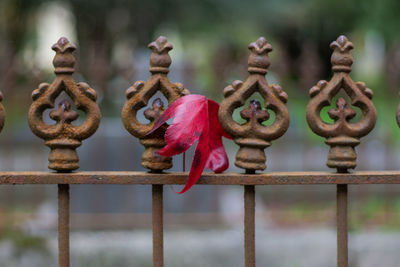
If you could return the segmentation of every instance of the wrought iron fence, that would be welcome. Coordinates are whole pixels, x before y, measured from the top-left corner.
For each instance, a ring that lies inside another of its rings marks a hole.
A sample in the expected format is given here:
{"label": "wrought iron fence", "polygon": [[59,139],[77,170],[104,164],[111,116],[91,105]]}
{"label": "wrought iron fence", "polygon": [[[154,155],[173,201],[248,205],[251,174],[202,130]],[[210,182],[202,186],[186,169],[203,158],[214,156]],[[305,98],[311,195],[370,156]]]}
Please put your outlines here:
{"label": "wrought iron fence", "polygon": [[[330,81],[321,81],[310,90],[311,99],[307,107],[307,120],[310,127],[316,134],[326,138],[326,142],[330,147],[327,165],[336,169],[337,173],[325,172],[279,172],[255,173],[266,168],[266,158],[264,149],[270,146],[272,141],[282,136],[289,127],[289,112],[286,106],[288,96],[279,85],[270,85],[265,77],[270,63],[268,54],[273,48],[263,37],[248,46],[251,52],[248,61],[249,77],[243,82],[237,80],[223,90],[224,97],[218,114],[222,126],[240,147],[236,155],[235,165],[246,171],[242,173],[203,174],[197,184],[244,186],[244,263],[246,267],[255,266],[255,187],[263,185],[297,185],[328,184],[337,185],[337,262],[339,267],[348,267],[347,190],[348,184],[400,184],[400,171],[348,172],[356,166],[357,155],[355,149],[360,142],[360,138],[368,134],[374,127],[376,120],[376,111],[372,102],[373,92],[361,82],[353,82],[350,75],[353,59],[350,53],[354,46],[345,36],[341,36],[330,45],[333,51],[331,58],[333,77]],[[173,47],[165,37],[160,37],[148,46],[152,51],[150,58],[150,77],[148,81],[138,81],[126,91],[127,100],[122,110],[122,121],[128,132],[138,138],[145,147],[141,163],[150,172],[72,172],[79,168],[79,159],[76,150],[84,139],[89,138],[97,129],[100,123],[100,110],[96,103],[97,94],[88,84],[75,81],[73,77],[75,61],[73,54],[76,47],[65,38],[61,38],[52,48],[56,53],[53,61],[56,78],[51,84],[43,83],[32,93],[33,102],[29,110],[28,121],[33,133],[44,140],[50,150],[48,167],[56,172],[0,172],[0,184],[58,184],[58,225],[59,267],[69,267],[69,222],[70,184],[139,184],[152,185],[153,266],[163,266],[163,185],[185,184],[187,173],[169,173],[164,171],[172,167],[172,158],[158,156],[155,152],[165,145],[164,136],[166,125],[147,135],[156,120],[164,113],[164,103],[158,98],[144,111],[144,115],[150,122],[143,125],[136,116],[140,109],[146,108],[151,97],[160,91],[170,103],[189,93],[182,84],[169,82],[168,75],[171,59],[168,53]],[[55,100],[63,91],[71,98],[75,107],[86,114],[85,120],[79,126],[72,123],[78,118],[78,114],[67,100],[61,102],[49,115],[57,124],[47,125],[42,118],[45,110],[54,108]],[[239,113],[246,122],[241,124],[233,119],[233,112],[244,105],[257,91],[264,100],[264,107],[255,99]],[[329,123],[320,118],[323,108],[328,107],[342,89],[351,101],[343,97],[338,98],[335,105],[327,113],[334,123]],[[4,127],[5,111],[0,103],[0,129]],[[352,120],[357,114],[351,106],[358,107],[362,112],[359,119]],[[271,110],[275,115],[272,124],[266,125],[262,122],[269,120]],[[400,107],[395,115],[400,125]]]}

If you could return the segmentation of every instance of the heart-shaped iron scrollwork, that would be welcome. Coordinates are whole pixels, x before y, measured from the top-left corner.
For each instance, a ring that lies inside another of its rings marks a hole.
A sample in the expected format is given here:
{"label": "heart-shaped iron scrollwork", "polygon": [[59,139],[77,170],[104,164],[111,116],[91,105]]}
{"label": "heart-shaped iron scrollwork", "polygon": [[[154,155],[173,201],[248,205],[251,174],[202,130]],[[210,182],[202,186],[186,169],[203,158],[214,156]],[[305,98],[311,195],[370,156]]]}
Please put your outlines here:
{"label": "heart-shaped iron scrollwork", "polygon": [[[331,61],[334,74],[330,81],[319,81],[317,85],[310,89],[310,93],[311,99],[307,107],[307,121],[312,131],[318,135],[327,138],[326,142],[331,148],[329,152],[327,165],[332,168],[336,168],[338,172],[347,172],[348,169],[355,168],[357,164],[356,160],[357,156],[354,147],[360,143],[359,139],[367,134],[374,128],[377,116],[375,107],[372,102],[373,92],[362,82],[354,82],[349,75],[353,61],[350,50],[354,48],[352,43],[344,36],[339,36],[336,41],[332,42],[330,46],[333,50]],[[345,98],[341,97],[337,99],[335,108],[331,108],[328,112],[329,117],[334,121],[332,124],[323,121],[321,117],[321,110],[325,107],[330,105],[333,98],[338,94],[340,90],[344,90],[351,100],[351,105],[360,108],[362,112],[362,118],[357,122],[350,122],[356,113],[347,102]]]}
{"label": "heart-shaped iron scrollwork", "polygon": [[[225,131],[231,135],[240,148],[236,155],[235,165],[246,170],[248,172],[253,172],[256,170],[264,170],[266,167],[266,158],[264,149],[269,146],[271,141],[280,137],[287,131],[289,124],[289,113],[286,104],[288,96],[279,85],[270,85],[265,78],[270,64],[268,53],[272,51],[272,46],[267,42],[265,38],[261,37],[257,41],[250,44],[249,49],[251,53],[248,59],[248,71],[250,75],[245,82],[239,81],[235,81],[223,91],[225,97],[221,104],[219,111],[219,118],[221,125]],[[241,111],[240,115],[247,122],[240,124],[233,119],[233,114],[236,109],[245,105],[246,100],[250,98],[255,92],[259,92],[264,100],[264,105],[265,109],[262,109],[261,103],[256,100],[252,100],[247,108]],[[275,119],[269,127],[261,123],[269,119],[270,115],[268,109],[272,110],[275,114]]]}
{"label": "heart-shaped iron scrollwork", "polygon": [[[79,168],[79,160],[76,148],[81,145],[81,141],[91,136],[97,129],[100,123],[101,116],[99,108],[96,103],[97,95],[95,90],[90,88],[88,84],[81,82],[77,83],[72,76],[74,72],[75,58],[72,53],[76,50],[76,46],[63,37],[58,40],[58,41],[52,48],[56,53],[53,62],[55,69],[56,78],[51,84],[45,83],[40,84],[38,89],[34,90],[32,95],[33,102],[29,110],[28,119],[29,125],[33,133],[46,141],[46,144],[51,150],[49,157],[49,168],[58,171],[70,171]],[[78,113],[71,109],[71,103],[67,100],[61,101],[57,109],[50,112],[50,118],[54,120],[57,124],[51,125],[46,124],[43,120],[43,114],[45,110],[54,108],[56,98],[64,91],[71,98],[76,108],[83,111],[86,115],[84,122],[78,126],[70,124],[78,118]]]}
{"label": "heart-shaped iron scrollwork", "polygon": [[173,48],[166,38],[162,36],[148,45],[152,52],[150,58],[150,68],[151,76],[146,82],[142,81],[135,82],[132,87],[128,88],[126,92],[127,100],[124,105],[122,111],[122,122],[129,133],[140,139],[141,144],[146,147],[142,155],[142,166],[156,172],[171,168],[172,166],[172,157],[167,157],[159,156],[156,152],[167,144],[164,142],[164,136],[167,126],[166,124],[151,133],[147,135],[153,127],[158,118],[164,113],[164,104],[160,98],[155,99],[150,107],[144,111],[144,117],[150,121],[147,125],[140,122],[137,117],[139,110],[147,106],[150,98],[159,91],[164,95],[168,102],[170,104],[182,96],[189,94],[189,91],[185,89],[183,85],[179,83],[171,83],[168,78],[169,68],[171,64],[171,58],[168,53]]}

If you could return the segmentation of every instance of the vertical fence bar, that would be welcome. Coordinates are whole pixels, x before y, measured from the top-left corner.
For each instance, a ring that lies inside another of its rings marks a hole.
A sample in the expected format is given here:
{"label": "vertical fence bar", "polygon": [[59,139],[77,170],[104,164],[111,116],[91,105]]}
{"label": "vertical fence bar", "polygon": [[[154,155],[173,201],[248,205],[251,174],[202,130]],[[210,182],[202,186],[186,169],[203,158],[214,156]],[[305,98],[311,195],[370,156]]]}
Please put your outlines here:
{"label": "vertical fence bar", "polygon": [[70,267],[70,256],[69,235],[70,208],[69,185],[65,184],[59,184],[58,187],[58,237],[59,267]]}
{"label": "vertical fence bar", "polygon": [[[232,140],[241,147],[236,154],[235,166],[246,170],[246,174],[253,174],[258,170],[266,170],[266,161],[265,148],[269,147],[272,141],[282,136],[288,130],[290,118],[288,109],[286,105],[288,96],[279,85],[270,85],[265,76],[271,63],[268,54],[272,51],[272,47],[263,36],[254,42],[250,43],[248,47],[251,52],[248,58],[248,68],[249,76],[244,82],[237,80],[223,90],[224,98],[218,112],[218,117],[222,128],[234,139]],[[245,267],[255,267],[255,187],[250,185],[244,185],[244,241]],[[249,105],[240,111],[241,118],[248,121],[240,125],[235,121],[233,114],[236,109],[248,100],[250,100]],[[267,110],[263,109],[263,105],[275,111],[276,118],[271,125],[262,125],[261,122],[268,120],[270,116]],[[256,89],[263,97],[263,103],[253,98],[252,95]]]}
{"label": "vertical fence bar", "polygon": [[347,216],[348,198],[348,186],[345,184],[338,184],[337,187],[337,267],[348,267],[348,231],[347,224],[348,220]]}
{"label": "vertical fence bar", "polygon": [[[331,58],[333,77],[328,81],[320,81],[310,89],[309,94],[311,99],[307,106],[306,115],[307,121],[312,131],[318,135],[326,138],[325,143],[330,146],[328,156],[327,167],[334,168],[340,173],[347,173],[349,169],[354,169],[357,165],[357,154],[354,148],[360,144],[360,138],[368,135],[375,125],[377,118],[376,110],[372,101],[373,93],[363,82],[354,82],[350,76],[353,63],[353,58],[350,52],[354,47],[353,43],[346,36],[342,35],[329,45],[333,52]],[[348,186],[345,184],[337,185],[337,244],[338,248],[337,257],[337,263],[339,267],[348,267],[348,243],[347,220],[347,192]],[[335,122],[329,125],[321,116],[321,109],[328,106],[333,100],[335,96],[338,96],[335,106],[331,107],[328,112],[329,117]],[[353,108],[356,101],[361,109],[362,113],[361,123],[350,121],[357,113]],[[345,88],[345,92],[350,99],[350,101],[339,95],[340,88]]]}
{"label": "vertical fence bar", "polygon": [[244,245],[245,263],[245,267],[255,267],[255,185],[245,185],[244,188]]}
{"label": "vertical fence bar", "polygon": [[163,267],[164,265],[163,239],[163,185],[152,185],[152,215],[153,237],[153,267]]}

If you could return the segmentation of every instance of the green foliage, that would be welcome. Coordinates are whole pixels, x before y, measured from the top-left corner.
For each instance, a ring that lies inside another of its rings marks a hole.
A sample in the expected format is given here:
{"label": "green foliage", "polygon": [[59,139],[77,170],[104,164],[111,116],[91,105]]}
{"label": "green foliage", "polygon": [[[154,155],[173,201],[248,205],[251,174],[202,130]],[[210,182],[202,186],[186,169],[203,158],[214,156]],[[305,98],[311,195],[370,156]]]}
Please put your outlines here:
{"label": "green foliage", "polygon": [[20,253],[26,252],[26,250],[34,250],[42,252],[48,252],[47,244],[46,239],[42,237],[29,235],[22,231],[14,228],[10,228],[0,231],[0,240],[6,240],[11,241],[15,249],[15,253],[19,254]]}

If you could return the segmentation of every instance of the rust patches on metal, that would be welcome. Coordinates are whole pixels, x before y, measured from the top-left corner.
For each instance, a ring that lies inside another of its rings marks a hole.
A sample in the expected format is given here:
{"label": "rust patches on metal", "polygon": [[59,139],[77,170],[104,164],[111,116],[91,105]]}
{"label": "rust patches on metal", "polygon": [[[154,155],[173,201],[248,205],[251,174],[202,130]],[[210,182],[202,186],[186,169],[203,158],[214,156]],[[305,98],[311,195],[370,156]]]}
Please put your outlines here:
{"label": "rust patches on metal", "polygon": [[172,158],[159,156],[155,152],[165,146],[164,136],[167,126],[166,124],[162,126],[151,134],[146,134],[152,129],[155,122],[164,113],[164,103],[159,99],[154,100],[151,107],[144,112],[145,117],[150,121],[148,124],[143,124],[138,121],[137,114],[139,110],[147,106],[150,98],[159,91],[164,95],[168,102],[170,104],[180,97],[190,93],[181,83],[171,83],[168,78],[169,68],[172,59],[168,53],[173,47],[165,37],[161,36],[155,41],[147,45],[152,51],[150,58],[150,68],[151,76],[146,82],[142,81],[135,82],[132,87],[128,88],[126,92],[127,100],[124,105],[122,111],[122,122],[129,133],[140,139],[141,144],[145,146],[145,150],[142,155],[142,166],[153,171],[160,171],[172,168]]}
{"label": "rust patches on metal", "polygon": [[70,267],[70,253],[69,232],[70,228],[69,224],[70,214],[70,205],[69,184],[59,184],[58,187],[58,237],[59,267]]}
{"label": "rust patches on metal", "polygon": [[[28,119],[29,125],[33,133],[46,141],[46,145],[51,149],[49,157],[49,168],[61,172],[68,172],[79,168],[79,160],[76,148],[81,145],[81,141],[91,136],[99,127],[101,116],[99,108],[96,102],[97,96],[96,91],[83,82],[76,83],[72,76],[74,72],[75,58],[72,53],[76,50],[76,46],[70,42],[62,36],[52,48],[56,53],[53,62],[55,69],[56,78],[51,84],[45,83],[40,84],[38,89],[34,90],[32,94],[33,102],[29,110]],[[46,109],[54,108],[54,102],[63,90],[72,100],[78,109],[84,111],[86,116],[85,121],[80,125],[72,125],[71,123],[78,118],[78,113],[71,109],[71,104],[66,100],[62,101],[57,110],[53,110],[50,114],[51,118],[56,121],[56,125],[48,125],[43,120],[43,114]]]}
{"label": "rust patches on metal", "polygon": [[152,185],[152,212],[153,246],[153,267],[163,267],[164,265],[163,228],[163,185]]}
{"label": "rust patches on metal", "polygon": [[337,267],[348,267],[348,186],[345,184],[338,184],[337,187],[337,252]]}
{"label": "rust patches on metal", "polygon": [[245,267],[256,267],[255,234],[255,185],[245,185],[244,188],[244,249],[245,263]]}
{"label": "rust patches on metal", "polygon": [[[360,172],[342,173],[320,172],[273,172],[254,174],[226,173],[215,174],[206,172],[202,175],[197,184],[204,185],[301,185],[324,184],[400,184],[400,171],[358,171]],[[186,185],[188,172],[166,173],[126,172],[91,171],[91,172],[54,173],[48,172],[0,172],[0,184],[12,184],[16,185],[31,184],[124,184],[149,185],[153,184],[166,185]]]}
{"label": "rust patches on metal", "polygon": [[[354,82],[349,75],[353,61],[350,51],[354,46],[346,37],[342,35],[336,41],[332,42],[330,46],[333,50],[331,61],[334,74],[330,81],[319,81],[317,85],[310,89],[311,100],[308,105],[306,115],[308,124],[314,133],[327,139],[326,143],[331,147],[328,156],[327,166],[331,168],[336,168],[338,172],[345,172],[349,169],[355,168],[357,164],[357,155],[354,148],[360,143],[360,138],[366,135],[374,128],[377,116],[375,108],[371,100],[373,96],[373,92],[362,82]],[[361,109],[362,113],[362,118],[357,122],[349,122],[357,114],[348,104],[344,98],[339,98],[336,103],[336,108],[329,110],[328,114],[334,121],[333,125],[322,121],[320,114],[323,107],[330,105],[334,96],[338,94],[342,88],[351,100],[351,105],[355,106]]]}
{"label": "rust patches on metal", "polygon": [[[289,113],[286,104],[288,96],[279,85],[270,85],[265,78],[270,64],[268,53],[272,51],[272,46],[267,42],[265,38],[261,37],[256,41],[249,45],[250,55],[248,59],[248,68],[249,76],[245,82],[237,80],[223,90],[224,97],[219,110],[219,118],[222,128],[233,137],[235,142],[240,148],[236,155],[235,165],[246,170],[264,170],[266,167],[266,158],[264,149],[271,145],[271,141],[280,137],[285,133],[289,126]],[[256,92],[260,93],[264,100],[264,104],[265,110],[261,108],[261,104],[257,101],[252,101],[247,109],[242,110],[241,117],[248,122],[241,124],[237,123],[233,118],[233,112],[238,108],[245,105],[246,100],[250,98]],[[262,122],[268,120],[269,116],[267,109],[274,111],[276,116],[274,122],[268,126],[262,125]]]}

